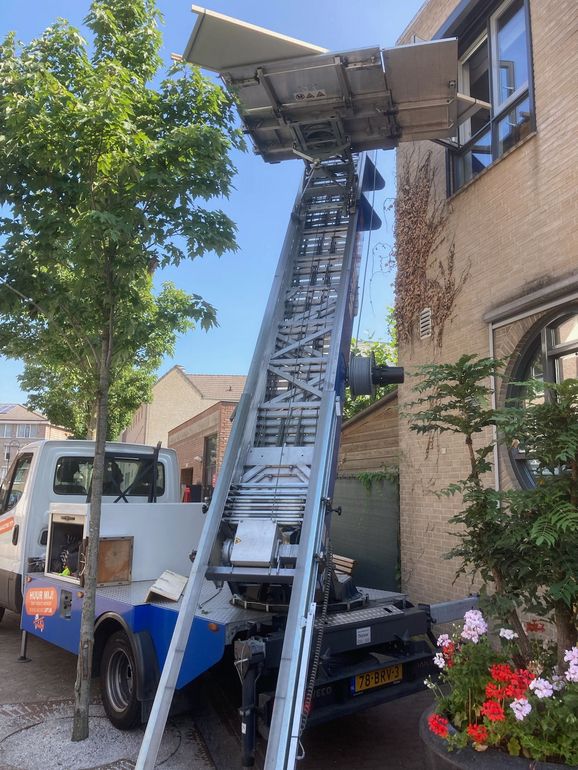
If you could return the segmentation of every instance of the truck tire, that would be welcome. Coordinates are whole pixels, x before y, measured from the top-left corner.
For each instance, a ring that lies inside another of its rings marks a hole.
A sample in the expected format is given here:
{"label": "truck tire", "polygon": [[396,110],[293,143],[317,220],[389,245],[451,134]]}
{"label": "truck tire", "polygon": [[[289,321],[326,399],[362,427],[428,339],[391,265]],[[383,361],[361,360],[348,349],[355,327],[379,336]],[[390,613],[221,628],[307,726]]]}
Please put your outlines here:
{"label": "truck tire", "polygon": [[140,724],[140,716],[141,712],[140,703],[137,697],[137,674],[134,654],[127,634],[123,631],[117,631],[110,636],[105,645],[101,662],[100,671],[101,694],[105,711],[112,724],[120,730],[129,730]]}

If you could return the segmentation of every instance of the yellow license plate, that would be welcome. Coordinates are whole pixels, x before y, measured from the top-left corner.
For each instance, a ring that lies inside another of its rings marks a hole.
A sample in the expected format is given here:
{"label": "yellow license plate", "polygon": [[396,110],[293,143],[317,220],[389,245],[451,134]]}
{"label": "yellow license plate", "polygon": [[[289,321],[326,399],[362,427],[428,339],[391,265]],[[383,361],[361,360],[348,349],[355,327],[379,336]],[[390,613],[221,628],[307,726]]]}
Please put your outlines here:
{"label": "yellow license plate", "polygon": [[402,680],[402,664],[395,665],[386,667],[362,674],[356,675],[354,683],[354,692],[357,693],[397,682]]}

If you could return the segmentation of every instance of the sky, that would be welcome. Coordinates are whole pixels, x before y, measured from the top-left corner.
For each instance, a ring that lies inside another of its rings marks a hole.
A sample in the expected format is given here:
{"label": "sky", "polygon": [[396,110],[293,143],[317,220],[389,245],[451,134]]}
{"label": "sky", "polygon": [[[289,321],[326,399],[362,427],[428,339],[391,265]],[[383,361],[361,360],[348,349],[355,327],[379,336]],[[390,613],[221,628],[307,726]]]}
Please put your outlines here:
{"label": "sky", "polygon": [[[206,332],[198,328],[179,338],[174,357],[165,359],[159,371],[159,377],[175,364],[182,365],[187,372],[201,374],[245,374],[248,370],[291,209],[304,166],[299,160],[270,165],[250,151],[244,154],[236,152],[233,159],[238,170],[232,194],[219,205],[236,222],[239,251],[219,257],[210,254],[156,274],[156,282],[171,280],[180,288],[200,295],[217,308],[219,327]],[[423,0],[360,0],[356,3],[344,0],[211,0],[210,9],[336,51],[344,51],[376,45],[391,47],[421,6]],[[395,193],[394,151],[379,151],[376,164],[386,181],[385,189],[375,197],[374,206],[383,223],[381,228],[365,238],[364,257],[368,260],[367,269],[362,265],[360,274],[368,277],[361,288],[362,312],[354,327],[354,335],[364,339],[383,339],[386,333],[385,320],[386,309],[393,304],[392,274],[384,268],[392,242],[392,213],[386,209]],[[80,28],[89,7],[89,0],[32,0],[22,3],[4,1],[0,2],[0,38],[13,29],[20,41],[27,42],[37,36],[59,16]],[[169,66],[171,53],[182,53],[193,28],[196,17],[188,0],[157,0],[164,17],[162,58]],[[21,363],[0,357],[0,403],[26,403],[26,394],[19,389],[17,377],[22,371]]]}

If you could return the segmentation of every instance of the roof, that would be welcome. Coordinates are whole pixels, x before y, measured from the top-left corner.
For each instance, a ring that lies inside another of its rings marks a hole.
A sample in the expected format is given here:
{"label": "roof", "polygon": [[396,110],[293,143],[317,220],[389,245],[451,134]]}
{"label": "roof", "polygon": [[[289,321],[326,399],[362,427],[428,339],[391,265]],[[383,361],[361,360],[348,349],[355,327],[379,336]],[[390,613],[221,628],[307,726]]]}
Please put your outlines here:
{"label": "roof", "polygon": [[27,408],[19,404],[6,404],[0,403],[0,421],[23,422],[48,422],[47,418],[40,414],[27,409]]}
{"label": "roof", "polygon": [[204,399],[220,401],[239,401],[245,385],[246,379],[246,375],[219,375],[185,374],[189,380],[199,391]]}
{"label": "roof", "polygon": [[398,390],[396,389],[387,394],[350,418],[342,423],[342,429],[346,428],[362,419],[367,417],[371,414],[389,403],[396,403],[398,396]]}

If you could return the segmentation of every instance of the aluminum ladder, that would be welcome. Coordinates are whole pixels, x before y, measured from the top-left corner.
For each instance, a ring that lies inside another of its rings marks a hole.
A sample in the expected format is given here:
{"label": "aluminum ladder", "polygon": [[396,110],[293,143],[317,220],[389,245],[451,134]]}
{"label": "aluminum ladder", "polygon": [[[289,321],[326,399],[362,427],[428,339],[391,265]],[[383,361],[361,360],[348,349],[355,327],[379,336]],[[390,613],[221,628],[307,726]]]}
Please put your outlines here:
{"label": "aluminum ladder", "polygon": [[[376,177],[375,168],[366,156],[349,156],[308,163],[291,217],[244,391],[236,411],[230,438],[186,589],[137,762],[137,770],[153,770],[188,639],[205,579],[228,582],[234,592],[248,585],[287,585],[291,592],[265,766],[266,770],[294,768],[315,611],[315,593],[323,566],[331,515],[331,503],[344,387],[353,319],[356,311],[357,279],[361,245],[359,230],[372,228],[373,213],[361,193]],[[255,531],[263,540],[255,543]]]}

